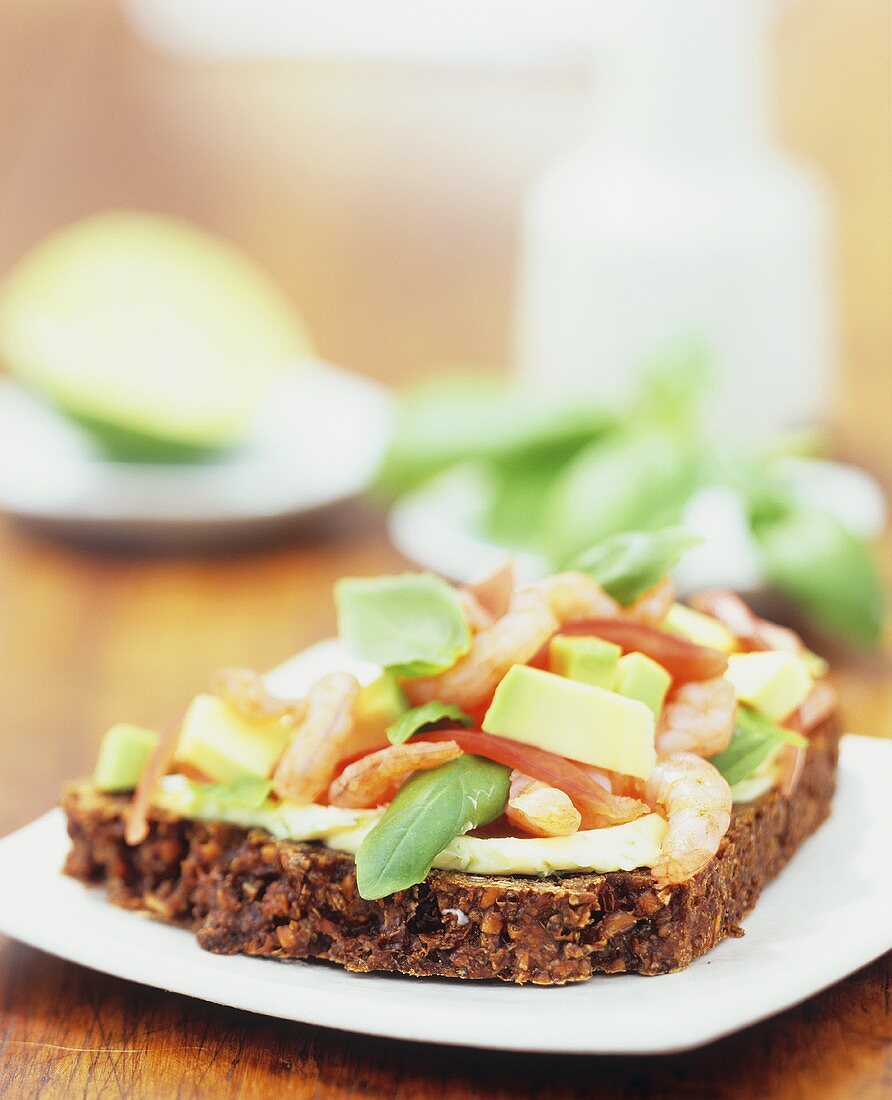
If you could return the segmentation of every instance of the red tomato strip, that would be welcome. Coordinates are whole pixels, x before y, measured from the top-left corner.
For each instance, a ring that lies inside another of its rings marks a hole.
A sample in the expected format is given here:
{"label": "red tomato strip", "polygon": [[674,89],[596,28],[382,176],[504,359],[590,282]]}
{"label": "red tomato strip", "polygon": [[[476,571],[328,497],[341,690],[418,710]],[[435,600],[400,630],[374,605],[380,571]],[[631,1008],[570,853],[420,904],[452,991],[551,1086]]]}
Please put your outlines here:
{"label": "red tomato strip", "polygon": [[650,811],[646,804],[636,799],[614,795],[606,790],[587,774],[584,768],[554,753],[499,736],[462,728],[417,734],[415,740],[433,741],[454,740],[466,752],[486,758],[518,770],[565,792],[582,815],[581,827],[585,829],[619,824],[634,820]]}
{"label": "red tomato strip", "polygon": [[697,645],[685,639],[643,624],[624,620],[604,619],[590,619],[564,624],[558,633],[599,637],[621,646],[624,652],[640,652],[662,665],[679,682],[710,679],[722,675],[728,666],[726,655],[716,650]]}

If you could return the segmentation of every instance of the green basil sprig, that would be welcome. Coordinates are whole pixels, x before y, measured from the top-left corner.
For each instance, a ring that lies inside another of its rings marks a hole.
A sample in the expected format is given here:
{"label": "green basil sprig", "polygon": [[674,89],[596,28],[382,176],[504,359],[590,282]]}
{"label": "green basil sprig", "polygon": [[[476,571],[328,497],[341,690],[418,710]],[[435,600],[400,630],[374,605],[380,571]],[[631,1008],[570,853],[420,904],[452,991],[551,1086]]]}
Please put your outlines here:
{"label": "green basil sprig", "polygon": [[471,635],[455,591],[445,580],[430,573],[420,572],[367,578],[349,577],[337,581],[334,591],[340,637],[347,649],[358,658],[382,665],[396,676],[408,678],[434,675],[450,667],[470,649]]}
{"label": "green basil sprig", "polygon": [[423,728],[433,725],[447,719],[456,721],[467,726],[472,724],[472,718],[456,705],[436,701],[432,701],[406,711],[392,724],[386,730],[387,737],[391,744],[401,744]]}
{"label": "green basil sprig", "polygon": [[506,547],[527,549],[536,552],[544,552],[544,514],[554,487],[564,470],[579,451],[579,443],[556,448],[542,454],[531,452],[491,461],[482,470],[479,462],[474,468],[478,484],[484,485],[481,504],[480,529],[489,538]]}
{"label": "green basil sprig", "polygon": [[643,592],[658,582],[662,576],[675,567],[685,552],[703,541],[678,527],[671,526],[653,531],[629,531],[614,535],[579,555],[572,564],[572,568],[588,573],[612,596],[624,605],[630,604]]}
{"label": "green basil sprig", "polygon": [[556,393],[528,392],[495,375],[474,373],[423,384],[403,395],[387,454],[377,474],[374,487],[378,495],[391,499],[460,462],[483,461],[519,460],[533,466],[557,452],[574,451],[616,429],[621,417],[597,399]]}
{"label": "green basil sprig", "polygon": [[199,801],[214,801],[223,804],[258,810],[266,801],[272,790],[272,781],[261,777],[245,776],[228,782],[220,782],[208,785],[195,784],[193,789]]}
{"label": "green basil sprig", "polygon": [[709,758],[709,762],[720,772],[732,787],[753,773],[774,749],[784,744],[807,746],[809,742],[802,735],[777,725],[759,712],[742,706],[738,706],[734,731],[731,742],[725,750]]}
{"label": "green basil sprig", "polygon": [[803,610],[816,626],[859,643],[874,646],[879,643],[883,629],[885,596],[878,570],[869,546],[835,517],[816,508],[794,502],[775,500],[758,504],[751,518],[752,531],[770,580]]}
{"label": "green basil sprig", "polygon": [[422,882],[430,871],[434,859],[455,837],[495,819],[505,809],[509,788],[509,769],[474,756],[464,754],[454,760],[410,779],[399,791],[380,820],[362,841],[356,854],[357,884],[360,896],[368,900],[384,897]]}
{"label": "green basil sprig", "polygon": [[656,529],[666,524],[676,523],[701,476],[701,456],[691,439],[679,437],[671,432],[638,429],[621,438],[591,445],[580,452],[559,476],[550,493],[543,511],[543,536],[546,553],[555,562],[564,564],[589,547],[619,532],[636,529]]}

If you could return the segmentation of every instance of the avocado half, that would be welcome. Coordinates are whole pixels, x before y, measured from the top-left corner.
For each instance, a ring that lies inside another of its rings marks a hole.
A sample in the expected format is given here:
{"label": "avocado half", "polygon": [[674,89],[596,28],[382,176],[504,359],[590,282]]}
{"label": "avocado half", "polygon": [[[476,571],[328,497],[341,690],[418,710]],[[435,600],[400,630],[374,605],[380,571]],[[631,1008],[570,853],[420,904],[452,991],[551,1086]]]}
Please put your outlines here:
{"label": "avocado half", "polygon": [[0,358],[17,380],[85,428],[111,458],[133,461],[196,461],[241,443],[257,408],[278,376],[314,352],[305,324],[282,290],[249,256],[215,236],[185,222],[160,214],[116,212],[85,218],[53,234],[27,253],[0,283]]}

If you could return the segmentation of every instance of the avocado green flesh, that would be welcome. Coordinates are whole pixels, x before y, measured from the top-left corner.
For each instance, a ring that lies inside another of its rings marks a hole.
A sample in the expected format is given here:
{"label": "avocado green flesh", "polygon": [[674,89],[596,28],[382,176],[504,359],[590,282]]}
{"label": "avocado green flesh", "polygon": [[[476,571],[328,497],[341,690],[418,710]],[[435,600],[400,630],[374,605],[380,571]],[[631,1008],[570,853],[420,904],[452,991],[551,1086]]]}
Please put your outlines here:
{"label": "avocado green flesh", "polygon": [[300,316],[280,289],[248,255],[211,234],[178,219],[137,212],[115,212],[84,219],[49,236],[24,256],[0,282],[0,359],[16,379],[90,432],[109,456],[126,461],[185,462],[210,457],[246,438],[254,416],[276,381],[295,364],[312,356],[312,347]]}
{"label": "avocado green flesh", "polygon": [[159,741],[159,733],[131,724],[119,724],[110,728],[103,738],[94,771],[93,782],[98,790],[106,792],[125,791],[135,788],[147,760]]}
{"label": "avocado green flesh", "polygon": [[244,778],[269,776],[293,736],[293,727],[275,718],[257,721],[247,718],[222,698],[201,693],[194,698],[184,717],[175,759],[196,768],[209,778],[221,782],[233,782]]}
{"label": "avocado green flesh", "polygon": [[665,631],[685,637],[695,644],[727,653],[734,652],[737,647],[737,640],[733,633],[715,618],[678,603],[674,603],[660,627]]}
{"label": "avocado green flesh", "polygon": [[481,725],[485,732],[529,744],[567,758],[644,779],[649,778],[655,762],[654,735],[655,726],[653,713],[642,702],[596,686],[582,683],[527,666],[513,665],[500,683]]}
{"label": "avocado green flesh", "polygon": [[85,413],[56,403],[59,410],[90,434],[107,458],[118,462],[164,464],[197,464],[216,458],[231,449],[232,443],[194,443],[124,425],[99,416]]}
{"label": "avocado green flesh", "polygon": [[728,660],[728,668],[724,677],[733,684],[739,700],[749,704],[774,722],[781,721],[791,714],[804,700],[813,686],[813,681],[802,658],[797,654],[778,651],[731,654]]}
{"label": "avocado green flesh", "polygon": [[378,746],[383,747],[387,744],[386,731],[410,706],[396,678],[390,672],[384,672],[380,677],[360,689],[354,712],[354,728],[350,738],[351,750],[355,753]]}
{"label": "avocado green flesh", "polygon": [[599,638],[586,636],[558,635],[551,642],[549,656],[552,671],[567,678],[603,688],[609,690],[613,688],[622,651],[621,647]]}
{"label": "avocado green flesh", "polygon": [[657,718],[659,715],[671,682],[671,675],[659,664],[645,655],[637,652],[632,652],[619,659],[614,687],[615,691],[627,698],[637,700],[645,704]]}

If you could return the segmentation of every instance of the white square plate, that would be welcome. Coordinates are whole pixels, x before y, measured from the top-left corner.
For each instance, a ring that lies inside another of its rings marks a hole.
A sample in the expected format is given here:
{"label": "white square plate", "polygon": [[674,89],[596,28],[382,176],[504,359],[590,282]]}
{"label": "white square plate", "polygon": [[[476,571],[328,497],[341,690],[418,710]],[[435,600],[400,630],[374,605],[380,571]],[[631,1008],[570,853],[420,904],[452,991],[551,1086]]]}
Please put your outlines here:
{"label": "white square plate", "polygon": [[888,868],[892,807],[888,788],[892,770],[892,743],[847,735],[842,744],[838,790],[831,819],[809,839],[745,921],[746,937],[727,941],[679,974],[648,978],[620,974],[558,989],[377,975],[353,975],[326,964],[216,956],[200,950],[192,935],[105,903],[101,890],[86,888],[58,872],[68,846],[62,811],[54,810],[0,842],[0,881],[28,883],[28,890],[6,890],[0,900],[0,930],[39,949],[116,976],[244,1010],[307,1023],[400,1039],[511,1050],[599,1054],[671,1052],[697,1047],[789,1007],[856,970],[892,947],[892,890]]}

